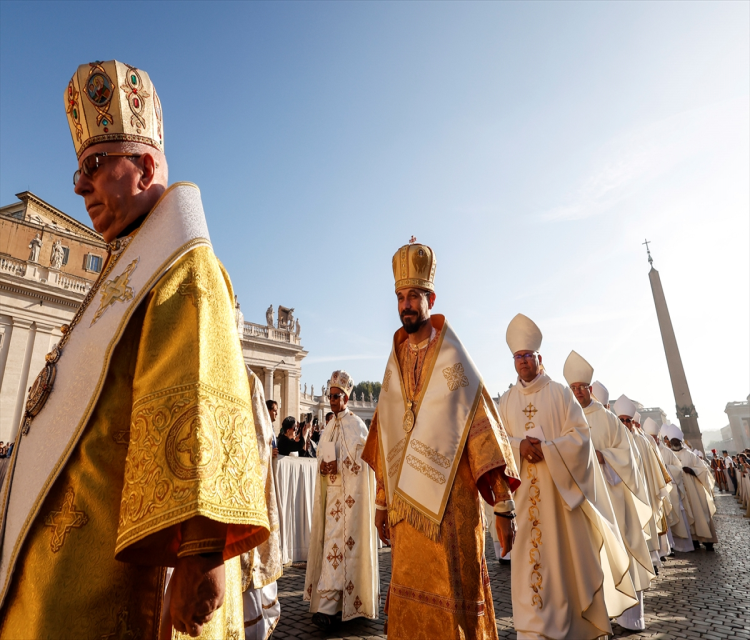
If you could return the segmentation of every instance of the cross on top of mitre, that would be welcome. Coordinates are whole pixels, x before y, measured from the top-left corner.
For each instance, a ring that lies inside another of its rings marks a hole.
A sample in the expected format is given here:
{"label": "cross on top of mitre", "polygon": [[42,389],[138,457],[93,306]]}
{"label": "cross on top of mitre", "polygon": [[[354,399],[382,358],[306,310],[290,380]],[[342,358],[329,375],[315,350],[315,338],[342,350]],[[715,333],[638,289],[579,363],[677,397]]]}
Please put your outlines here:
{"label": "cross on top of mitre", "polygon": [[413,235],[412,235],[409,240],[409,244],[415,244],[417,241],[416,237]]}

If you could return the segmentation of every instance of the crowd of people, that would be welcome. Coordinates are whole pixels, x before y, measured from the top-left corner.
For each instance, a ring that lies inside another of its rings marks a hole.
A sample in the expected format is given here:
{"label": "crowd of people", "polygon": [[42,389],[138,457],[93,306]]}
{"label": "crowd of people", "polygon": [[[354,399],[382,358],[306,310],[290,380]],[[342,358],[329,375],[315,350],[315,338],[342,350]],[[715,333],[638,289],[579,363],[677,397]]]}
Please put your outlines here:
{"label": "crowd of people", "polygon": [[[0,561],[0,639],[56,637],[269,638],[282,615],[276,583],[282,574],[279,509],[274,486],[274,460],[278,455],[311,458],[317,469],[303,600],[310,603],[311,621],[325,631],[356,617],[379,618],[383,597],[387,636],[396,639],[497,639],[497,630],[484,545],[489,527],[498,560],[510,561],[513,620],[519,639],[595,639],[612,634],[613,620],[629,630],[645,628],[646,594],[660,568],[675,552],[714,551],[714,484],[720,475],[689,446],[679,426],[640,419],[637,405],[623,394],[610,406],[607,388],[593,378],[594,366],[573,350],[564,365],[565,384],[552,380],[543,365],[541,329],[522,313],[511,320],[505,336],[518,378],[496,405],[469,353],[444,315],[434,314],[436,259],[433,249],[412,239],[391,258],[398,320],[370,429],[347,406],[355,383],[345,370],[333,371],[327,391],[331,409],[323,426],[309,416],[284,418],[277,437],[278,404],[264,396],[261,382],[244,364],[235,321],[232,285],[211,246],[199,190],[190,183],[168,184],[161,105],[147,72],[116,61],[81,64],[65,89],[65,107],[79,166],[72,181],[110,252],[103,271],[51,353],[31,390],[3,491]],[[748,502],[747,455],[721,460],[726,487]],[[386,595],[380,592],[378,544],[391,546],[391,577]]]}

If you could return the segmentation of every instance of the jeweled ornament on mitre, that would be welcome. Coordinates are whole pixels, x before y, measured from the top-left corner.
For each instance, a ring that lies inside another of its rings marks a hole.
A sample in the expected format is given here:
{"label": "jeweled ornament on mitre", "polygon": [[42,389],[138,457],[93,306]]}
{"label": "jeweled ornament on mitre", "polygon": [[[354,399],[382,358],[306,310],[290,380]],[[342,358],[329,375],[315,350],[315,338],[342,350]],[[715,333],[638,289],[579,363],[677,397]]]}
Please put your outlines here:
{"label": "jeweled ornament on mitre", "polygon": [[115,60],[103,62],[93,62],[79,66],[66,88],[64,97],[67,117],[78,158],[91,145],[103,142],[124,141],[144,143],[164,151],[162,112],[160,102],[149,76],[146,72]]}
{"label": "jeweled ornament on mitre", "polygon": [[329,390],[335,387],[341,389],[347,396],[351,396],[351,392],[354,386],[354,383],[350,375],[345,370],[337,370],[332,373],[329,385]]}
{"label": "jeweled ornament on mitre", "polygon": [[412,236],[410,243],[401,247],[393,257],[392,264],[396,291],[403,288],[414,287],[434,292],[434,281],[436,266],[436,258],[432,249],[426,245],[416,243],[416,239]]}

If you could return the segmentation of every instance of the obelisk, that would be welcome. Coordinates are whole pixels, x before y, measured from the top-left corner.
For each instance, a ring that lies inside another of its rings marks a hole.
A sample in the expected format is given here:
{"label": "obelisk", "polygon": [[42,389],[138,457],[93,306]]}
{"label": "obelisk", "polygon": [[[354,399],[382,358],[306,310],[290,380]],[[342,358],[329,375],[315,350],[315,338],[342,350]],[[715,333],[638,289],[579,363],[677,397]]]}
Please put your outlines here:
{"label": "obelisk", "polygon": [[650,266],[649,277],[669,372],[676,404],[676,410],[680,425],[685,437],[693,448],[697,448],[705,453],[698,421],[698,415],[692,400],[672,324],[659,274],[653,266],[653,261],[648,245],[650,241],[645,241]]}

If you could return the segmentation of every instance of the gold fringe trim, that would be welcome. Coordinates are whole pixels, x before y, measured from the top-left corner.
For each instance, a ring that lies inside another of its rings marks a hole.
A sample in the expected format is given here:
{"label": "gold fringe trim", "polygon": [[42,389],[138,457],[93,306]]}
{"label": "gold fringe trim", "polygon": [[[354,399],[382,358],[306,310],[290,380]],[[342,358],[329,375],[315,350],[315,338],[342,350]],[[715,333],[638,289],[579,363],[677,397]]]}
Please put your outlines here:
{"label": "gold fringe trim", "polygon": [[388,510],[389,525],[394,526],[405,519],[408,524],[434,542],[440,542],[440,524],[431,520],[396,494],[394,497],[392,507]]}

